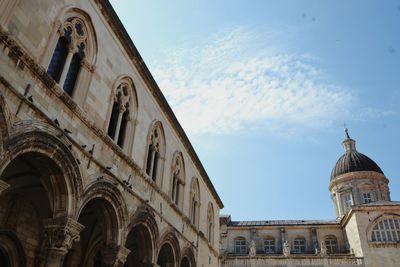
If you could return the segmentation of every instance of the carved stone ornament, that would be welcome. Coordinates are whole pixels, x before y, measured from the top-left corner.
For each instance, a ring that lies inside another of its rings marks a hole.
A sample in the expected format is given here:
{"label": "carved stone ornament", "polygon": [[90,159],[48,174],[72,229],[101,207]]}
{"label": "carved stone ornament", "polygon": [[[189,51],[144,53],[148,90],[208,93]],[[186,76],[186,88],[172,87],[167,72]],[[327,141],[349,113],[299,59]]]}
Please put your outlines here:
{"label": "carved stone ornament", "polygon": [[287,240],[285,240],[285,242],[283,244],[283,255],[287,257],[290,255],[290,248],[289,244]]}
{"label": "carved stone ornament", "polygon": [[320,254],[322,256],[326,256],[327,254],[327,248],[325,243],[322,239],[321,243]]}
{"label": "carved stone ornament", "polygon": [[253,240],[251,240],[249,248],[249,256],[256,256],[256,248],[255,241]]}
{"label": "carved stone ornament", "polygon": [[79,242],[80,237],[79,234],[84,228],[84,226],[70,218],[66,217],[61,217],[63,218],[47,219],[44,220],[44,226],[45,244],[48,249],[53,249],[62,250],[66,252],[71,248],[74,242]]}
{"label": "carved stone ornament", "polygon": [[120,246],[115,244],[111,244],[104,248],[102,252],[104,261],[106,265],[107,266],[118,267],[122,267],[124,264],[128,255],[130,252],[130,250],[122,246]]}
{"label": "carved stone ornament", "polygon": [[5,190],[10,187],[10,185],[2,180],[0,178],[0,194]]}

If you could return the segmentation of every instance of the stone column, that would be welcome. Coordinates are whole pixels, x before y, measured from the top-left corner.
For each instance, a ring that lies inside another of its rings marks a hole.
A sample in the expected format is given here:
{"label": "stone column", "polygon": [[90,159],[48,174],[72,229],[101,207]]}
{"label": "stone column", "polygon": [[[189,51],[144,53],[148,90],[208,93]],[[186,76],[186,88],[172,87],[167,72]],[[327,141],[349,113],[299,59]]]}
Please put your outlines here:
{"label": "stone column", "polygon": [[65,81],[66,78],[69,70],[72,59],[73,56],[75,52],[75,48],[74,48],[73,44],[71,44],[68,50],[68,54],[64,65],[62,73],[60,79],[59,83],[61,88],[63,89]]}
{"label": "stone column", "polygon": [[79,234],[85,227],[73,219],[66,217],[60,217],[62,218],[48,219],[44,219],[44,244],[45,254],[45,262],[44,266],[53,267],[59,267],[63,266],[63,262],[64,258],[68,251],[72,246],[74,242],[79,242],[80,237]]}
{"label": "stone column", "polygon": [[2,180],[0,178],[0,196],[2,192],[10,187],[10,185]]}
{"label": "stone column", "polygon": [[105,266],[110,267],[122,267],[125,263],[127,257],[130,252],[130,250],[122,246],[121,246],[114,244],[109,244],[109,245],[105,247],[102,251],[102,253],[104,261]]}

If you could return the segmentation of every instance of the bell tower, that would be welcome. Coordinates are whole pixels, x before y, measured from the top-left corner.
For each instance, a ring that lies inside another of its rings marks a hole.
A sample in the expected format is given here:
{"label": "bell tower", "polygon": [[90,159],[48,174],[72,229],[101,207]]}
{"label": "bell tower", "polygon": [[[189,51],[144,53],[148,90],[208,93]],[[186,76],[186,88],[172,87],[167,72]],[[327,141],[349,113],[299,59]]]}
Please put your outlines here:
{"label": "bell tower", "polygon": [[329,188],[336,212],[337,217],[339,218],[343,217],[352,206],[356,205],[367,204],[372,202],[385,201],[390,201],[390,197],[388,185],[389,182],[380,168],[374,161],[365,155],[357,151],[356,146],[356,141],[350,137],[347,127],[345,130],[345,138],[342,144],[345,152],[338,160],[332,171]]}

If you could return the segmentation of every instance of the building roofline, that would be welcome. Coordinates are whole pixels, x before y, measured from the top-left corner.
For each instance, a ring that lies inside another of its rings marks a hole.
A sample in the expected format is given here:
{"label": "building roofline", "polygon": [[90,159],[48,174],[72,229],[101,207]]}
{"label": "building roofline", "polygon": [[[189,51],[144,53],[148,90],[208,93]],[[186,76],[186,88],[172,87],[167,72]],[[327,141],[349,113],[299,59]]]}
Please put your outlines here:
{"label": "building roofline", "polygon": [[118,16],[108,0],[94,0],[101,10],[102,14],[106,16],[107,20],[114,32],[119,38],[124,48],[144,79],[153,95],[158,103],[164,111],[167,117],[170,121],[181,140],[188,153],[201,175],[218,204],[220,209],[224,207],[223,203],[215,189],[209,177],[195,151],[190,141],[176,117],[159,87],[142,58],[140,54]]}

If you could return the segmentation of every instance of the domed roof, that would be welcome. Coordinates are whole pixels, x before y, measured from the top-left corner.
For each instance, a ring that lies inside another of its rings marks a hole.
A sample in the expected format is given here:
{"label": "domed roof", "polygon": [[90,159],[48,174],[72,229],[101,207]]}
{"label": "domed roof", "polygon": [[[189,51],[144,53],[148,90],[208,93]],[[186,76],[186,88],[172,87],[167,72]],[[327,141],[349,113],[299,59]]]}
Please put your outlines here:
{"label": "domed roof", "polygon": [[383,174],[383,172],[379,166],[371,159],[365,155],[357,151],[355,147],[355,141],[349,137],[347,130],[346,131],[347,138],[343,141],[343,145],[345,149],[345,154],[341,156],[335,165],[332,171],[331,176],[331,180],[338,176],[342,174],[353,172],[362,171],[372,171],[377,172]]}

